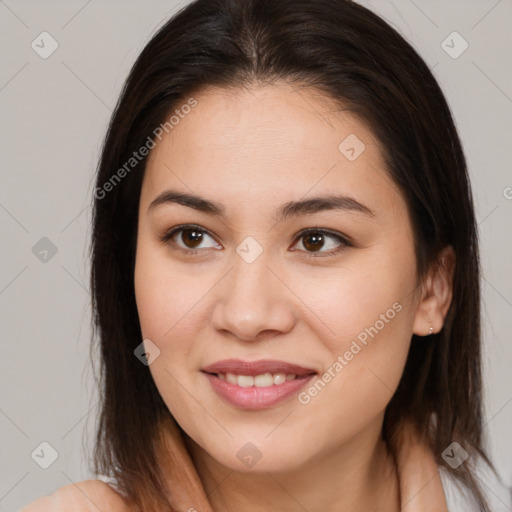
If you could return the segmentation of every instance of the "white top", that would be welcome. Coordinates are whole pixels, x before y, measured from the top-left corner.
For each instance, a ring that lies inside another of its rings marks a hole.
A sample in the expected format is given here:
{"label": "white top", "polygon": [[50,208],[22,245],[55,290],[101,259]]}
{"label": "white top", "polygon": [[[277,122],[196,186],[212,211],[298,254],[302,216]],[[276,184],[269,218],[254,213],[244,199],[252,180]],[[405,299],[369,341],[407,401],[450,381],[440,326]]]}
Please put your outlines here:
{"label": "white top", "polygon": [[[479,483],[488,505],[491,512],[512,512],[512,489],[508,488],[482,463],[476,466],[476,478]],[[444,491],[449,512],[480,512],[480,509],[470,491],[461,484],[455,478],[445,466],[439,466],[439,471]]]}

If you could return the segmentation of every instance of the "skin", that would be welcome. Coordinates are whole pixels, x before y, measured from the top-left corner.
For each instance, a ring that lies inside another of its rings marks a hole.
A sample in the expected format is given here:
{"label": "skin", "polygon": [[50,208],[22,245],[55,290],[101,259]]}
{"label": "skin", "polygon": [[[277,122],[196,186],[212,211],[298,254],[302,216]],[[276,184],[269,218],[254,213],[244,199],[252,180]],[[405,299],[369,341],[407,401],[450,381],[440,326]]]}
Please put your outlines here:
{"label": "skin", "polygon": [[[381,435],[384,411],[402,376],[412,334],[426,335],[440,330],[451,300],[451,251],[443,252],[444,266],[434,266],[421,282],[417,276],[411,224],[405,200],[386,172],[378,140],[360,120],[316,92],[276,83],[236,90],[206,89],[194,95],[199,104],[151,150],[141,191],[135,273],[135,291],[143,337],[158,346],[161,354],[148,366],[165,404],[187,436],[187,445],[202,481],[215,510],[325,510],[399,511],[400,507],[396,469]],[[323,389],[304,406],[294,396],[270,408],[257,411],[241,410],[223,401],[215,393],[200,368],[222,359],[279,359],[313,369],[322,376],[365,328],[372,326],[397,302],[402,308]],[[326,210],[278,220],[274,212],[286,202],[334,194],[350,196],[370,209],[374,215],[352,210]],[[168,189],[197,195],[223,205],[226,217],[205,213],[174,202],[148,209],[153,199]],[[161,240],[172,227],[187,223],[199,225],[205,232],[199,246],[188,245],[198,256],[179,251],[187,247],[179,231],[171,240]],[[348,246],[327,235],[318,253],[297,233],[304,228],[328,229],[350,239]],[[337,147],[351,133],[365,143],[365,151],[352,162]],[[248,236],[255,238],[263,252],[250,264],[235,251]],[[263,455],[251,469],[237,459],[237,452],[250,441]]]}

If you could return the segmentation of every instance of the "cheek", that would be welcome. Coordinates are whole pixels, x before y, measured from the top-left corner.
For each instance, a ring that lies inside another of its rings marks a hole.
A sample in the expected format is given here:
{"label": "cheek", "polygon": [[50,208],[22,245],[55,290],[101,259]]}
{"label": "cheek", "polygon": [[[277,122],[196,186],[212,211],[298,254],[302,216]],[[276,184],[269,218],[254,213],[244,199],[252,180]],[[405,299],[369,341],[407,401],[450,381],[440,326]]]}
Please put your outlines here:
{"label": "cheek", "polygon": [[198,317],[200,310],[200,300],[212,285],[186,272],[178,271],[176,265],[171,264],[164,251],[140,244],[137,251],[134,279],[137,308],[143,338],[151,340],[160,350],[160,355],[149,367],[155,385],[172,415],[186,425],[189,430],[194,431],[194,423],[188,425],[185,418],[195,418],[201,411],[194,408],[195,402],[190,400],[190,396],[186,389],[191,389],[190,378],[191,365],[198,364],[197,347],[192,341],[199,338],[198,333],[204,323]]}
{"label": "cheek", "polygon": [[[366,260],[360,259],[335,274],[323,279],[311,278],[299,291],[307,300],[307,304],[321,320],[312,320],[323,333],[321,340],[329,355],[325,360],[324,373],[306,390],[301,402],[315,409],[314,417],[334,415],[346,421],[346,411],[355,412],[356,423],[363,425],[368,418],[384,409],[392,396],[402,375],[410,343],[415,307],[413,290],[415,286],[415,265],[414,254],[373,255]],[[339,406],[329,408],[328,404],[334,403]]]}
{"label": "cheek", "polygon": [[388,346],[393,344],[394,339],[406,337],[410,334],[414,307],[413,303],[415,283],[415,264],[414,255],[406,253],[398,254],[376,250],[358,254],[354,253],[345,260],[343,268],[322,269],[322,272],[310,273],[299,279],[295,279],[294,290],[310,310],[309,321],[318,326],[317,332],[323,332],[322,341],[334,356],[350,348],[351,341],[358,339],[363,342],[378,335],[380,339],[389,339]]}
{"label": "cheek", "polygon": [[212,285],[204,279],[197,279],[192,272],[184,267],[176,267],[165,254],[165,249],[160,248],[156,249],[143,245],[143,240],[137,251],[135,270],[135,291],[137,307],[142,331],[144,337],[154,340],[160,348],[173,344],[179,331],[183,334],[183,330],[189,324],[194,321],[194,317],[199,310],[198,305]]}

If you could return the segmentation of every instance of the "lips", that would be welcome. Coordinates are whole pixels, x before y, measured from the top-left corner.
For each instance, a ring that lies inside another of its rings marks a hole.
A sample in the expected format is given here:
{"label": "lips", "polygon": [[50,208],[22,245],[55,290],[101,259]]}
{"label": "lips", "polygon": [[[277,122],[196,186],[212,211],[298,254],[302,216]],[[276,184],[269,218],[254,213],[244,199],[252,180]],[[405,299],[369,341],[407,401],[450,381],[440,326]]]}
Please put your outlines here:
{"label": "lips", "polygon": [[276,360],[264,360],[252,362],[232,359],[218,362],[201,369],[214,391],[222,400],[239,409],[249,409],[256,410],[268,408],[277,405],[296,394],[317,374],[315,370],[298,365]]}
{"label": "lips", "polygon": [[303,376],[312,375],[317,373],[314,369],[308,368],[282,361],[274,360],[263,360],[250,362],[237,359],[229,359],[217,362],[202,369],[203,372],[211,374],[225,374],[230,373],[238,375],[255,376],[267,373],[277,374],[275,373],[294,374],[300,377]]}

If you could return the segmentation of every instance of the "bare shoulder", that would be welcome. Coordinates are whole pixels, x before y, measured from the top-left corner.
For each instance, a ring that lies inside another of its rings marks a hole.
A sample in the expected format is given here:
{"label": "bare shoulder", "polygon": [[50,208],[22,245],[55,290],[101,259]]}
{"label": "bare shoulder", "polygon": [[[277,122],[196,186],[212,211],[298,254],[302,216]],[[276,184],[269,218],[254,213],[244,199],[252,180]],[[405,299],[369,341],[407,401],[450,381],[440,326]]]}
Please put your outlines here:
{"label": "bare shoulder", "polygon": [[124,499],[107,484],[100,480],[95,480],[91,479],[68,485],[60,488],[49,496],[45,496],[40,498],[23,508],[20,512],[68,512],[72,510],[74,512],[96,512],[99,510],[107,510],[110,512],[130,512],[130,509]]}

